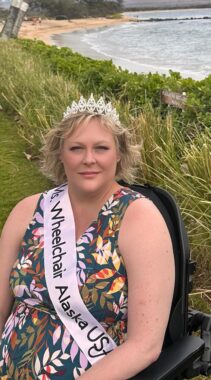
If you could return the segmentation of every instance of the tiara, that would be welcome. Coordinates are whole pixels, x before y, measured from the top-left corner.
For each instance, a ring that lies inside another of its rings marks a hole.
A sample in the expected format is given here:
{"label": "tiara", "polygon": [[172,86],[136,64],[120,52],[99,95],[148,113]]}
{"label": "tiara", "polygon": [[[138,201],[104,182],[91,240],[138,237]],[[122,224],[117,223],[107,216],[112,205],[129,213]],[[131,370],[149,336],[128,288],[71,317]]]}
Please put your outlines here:
{"label": "tiara", "polygon": [[101,96],[97,102],[96,102],[92,93],[90,97],[86,102],[85,97],[81,96],[78,103],[74,101],[72,103],[70,107],[68,106],[66,110],[63,114],[63,120],[67,119],[69,116],[86,111],[92,114],[100,115],[104,115],[111,119],[115,124],[120,124],[119,115],[116,110],[117,109],[113,108],[111,102],[105,103],[105,102],[102,96]]}

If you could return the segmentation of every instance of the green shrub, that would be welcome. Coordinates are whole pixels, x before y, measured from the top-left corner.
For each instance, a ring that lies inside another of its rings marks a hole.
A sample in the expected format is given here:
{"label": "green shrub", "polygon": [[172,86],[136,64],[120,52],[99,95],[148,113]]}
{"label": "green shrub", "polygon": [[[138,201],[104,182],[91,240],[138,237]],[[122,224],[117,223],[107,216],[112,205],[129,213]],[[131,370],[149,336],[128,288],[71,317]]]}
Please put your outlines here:
{"label": "green shrub", "polygon": [[117,99],[121,99],[121,103],[127,104],[131,104],[131,111],[135,114],[139,113],[146,102],[150,102],[156,108],[161,108],[161,112],[165,115],[169,111],[167,106],[161,104],[160,93],[161,89],[166,89],[180,93],[187,92],[187,104],[184,110],[172,109],[171,112],[175,114],[174,122],[179,128],[185,125],[186,132],[190,132],[195,125],[199,128],[203,129],[205,125],[210,128],[211,124],[211,74],[206,79],[199,81],[195,81],[191,78],[187,78],[183,79],[180,74],[170,71],[169,76],[163,75],[156,73],[142,74],[132,73],[117,67],[110,61],[101,61],[88,58],[72,52],[69,48],[58,48],[54,46],[47,46],[42,42],[38,41],[20,40],[19,42],[23,49],[36,55],[41,55],[47,62],[51,69],[55,73],[60,73],[77,84],[79,91],[85,94],[92,92],[103,94],[109,98],[113,97]]}

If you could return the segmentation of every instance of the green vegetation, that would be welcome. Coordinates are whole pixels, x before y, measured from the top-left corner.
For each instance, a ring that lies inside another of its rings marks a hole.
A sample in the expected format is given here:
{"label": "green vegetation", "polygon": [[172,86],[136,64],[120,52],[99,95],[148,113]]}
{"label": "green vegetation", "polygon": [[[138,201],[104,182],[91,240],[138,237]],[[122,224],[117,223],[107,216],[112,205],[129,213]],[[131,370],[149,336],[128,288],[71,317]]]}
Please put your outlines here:
{"label": "green vegetation", "polygon": [[[132,74],[114,67],[111,62],[95,61],[72,53],[70,49],[45,46],[42,42],[25,41],[0,41],[1,52],[0,69],[1,74],[0,89],[0,104],[4,110],[0,114],[0,134],[1,144],[0,149],[1,195],[0,199],[1,217],[0,221],[1,225],[12,207],[18,200],[31,193],[39,192],[51,185],[38,171],[38,158],[43,134],[56,122],[61,119],[63,111],[69,103],[81,93],[86,96],[92,91],[97,95],[104,93],[106,97],[111,98],[118,109],[125,124],[134,129],[137,141],[141,144],[141,161],[139,167],[139,181],[161,185],[174,194],[180,206],[188,232],[193,257],[197,259],[198,265],[194,291],[190,297],[190,305],[207,312],[211,311],[211,285],[210,281],[211,259],[211,217],[210,213],[211,203],[211,139],[210,88],[211,76],[197,83],[191,79],[182,79],[178,73],[172,73],[167,77],[156,74],[142,75]],[[166,106],[160,104],[160,88],[187,92],[188,102],[184,111],[170,109]]]}
{"label": "green vegetation", "polygon": [[126,70],[122,70],[113,65],[111,61],[96,61],[73,52],[68,48],[63,48],[59,49],[54,46],[46,46],[42,41],[21,40],[20,43],[26,51],[43,57],[54,73],[61,73],[66,78],[71,80],[77,84],[79,91],[85,94],[91,91],[95,93],[104,94],[109,97],[113,97],[120,100],[122,104],[130,104],[130,112],[133,112],[134,116],[140,111],[147,101],[152,103],[153,107],[157,108],[161,108],[161,112],[165,114],[167,110],[166,106],[161,106],[160,95],[160,90],[165,89],[182,93],[186,92],[188,97],[187,104],[184,111],[179,110],[175,111],[175,119],[174,123],[180,128],[185,126],[186,133],[189,134],[193,125],[197,125],[197,128],[211,127],[210,99],[211,97],[211,74],[206,79],[199,81],[195,81],[191,78],[182,78],[180,74],[171,71],[169,76],[156,74],[142,74],[130,73]]}
{"label": "green vegetation", "polygon": [[49,182],[43,177],[39,171],[38,166],[36,161],[29,161],[26,159],[27,143],[22,139],[18,133],[17,126],[13,120],[9,118],[0,110],[0,139],[1,143],[0,152],[0,180],[1,184],[0,199],[0,230],[9,213],[16,203],[24,197],[33,193],[37,193],[43,191],[49,186]]}
{"label": "green vegetation", "polygon": [[33,150],[34,156],[39,155],[40,140],[43,132],[51,126],[55,122],[61,119],[62,112],[66,107],[70,100],[78,96],[78,93],[75,86],[72,82],[66,80],[60,75],[52,74],[50,70],[43,61],[30,55],[21,49],[15,41],[6,42],[4,41],[0,44],[2,56],[1,65],[2,80],[0,84],[0,103],[4,110],[9,114],[18,115],[17,122],[19,128],[19,132],[28,143],[27,153],[31,154]]}
{"label": "green vegetation", "polygon": [[48,17],[55,17],[58,15],[64,15],[68,18],[72,19],[75,18],[107,16],[122,11],[122,0],[115,1],[93,0],[82,0],[78,1],[70,0],[62,0],[58,1],[54,0],[34,0],[31,2],[31,6],[29,10],[29,15],[33,14],[40,15],[44,15]]}

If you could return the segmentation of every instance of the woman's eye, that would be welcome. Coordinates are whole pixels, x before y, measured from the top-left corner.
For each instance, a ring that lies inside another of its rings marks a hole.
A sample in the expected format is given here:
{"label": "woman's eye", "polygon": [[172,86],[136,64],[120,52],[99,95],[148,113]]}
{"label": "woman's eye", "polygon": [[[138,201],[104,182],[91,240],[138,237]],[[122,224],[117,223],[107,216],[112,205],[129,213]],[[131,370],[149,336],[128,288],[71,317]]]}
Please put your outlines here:
{"label": "woman's eye", "polygon": [[108,150],[110,149],[106,146],[99,146],[95,148],[98,150]]}
{"label": "woman's eye", "polygon": [[70,148],[70,151],[76,151],[82,149],[82,147],[78,146],[74,146]]}

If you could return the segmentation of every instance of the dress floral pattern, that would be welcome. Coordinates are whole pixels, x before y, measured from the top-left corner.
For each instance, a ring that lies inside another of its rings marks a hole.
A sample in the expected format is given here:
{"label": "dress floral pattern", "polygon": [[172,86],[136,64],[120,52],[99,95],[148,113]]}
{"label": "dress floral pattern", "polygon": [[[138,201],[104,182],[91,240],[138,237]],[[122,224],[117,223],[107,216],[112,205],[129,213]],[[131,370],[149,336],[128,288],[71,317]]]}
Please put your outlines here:
{"label": "dress floral pattern", "polygon": [[[12,312],[7,321],[4,329],[0,346],[0,377],[6,376],[5,379],[29,380],[34,379],[46,380],[50,379],[54,380],[58,379],[74,380],[90,367],[87,359],[57,315],[50,299],[45,280],[43,249],[44,244],[43,225],[43,208],[44,200],[41,194],[33,219],[25,233],[16,262],[13,267],[10,278],[10,284],[15,300]],[[77,242],[77,274],[78,284],[81,296],[86,306],[93,315],[102,325],[118,346],[125,341],[127,333],[127,275],[123,260],[118,249],[118,235],[122,219],[126,210],[130,203],[142,196],[127,188],[121,188],[112,195],[99,212],[97,220],[93,221]]]}

